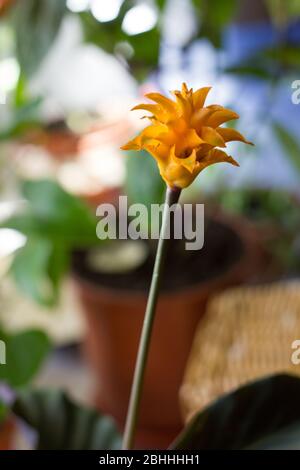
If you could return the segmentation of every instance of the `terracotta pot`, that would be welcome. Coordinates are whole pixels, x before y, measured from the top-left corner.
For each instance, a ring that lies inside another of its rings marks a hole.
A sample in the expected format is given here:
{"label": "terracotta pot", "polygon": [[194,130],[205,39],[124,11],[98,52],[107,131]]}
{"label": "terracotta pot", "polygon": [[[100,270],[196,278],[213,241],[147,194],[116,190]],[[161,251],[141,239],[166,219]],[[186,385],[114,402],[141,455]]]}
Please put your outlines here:
{"label": "terracotta pot", "polygon": [[[33,129],[27,132],[12,148],[12,157],[15,161],[20,178],[41,178],[50,176],[58,180],[63,186],[68,191],[80,197],[93,206],[97,206],[104,202],[116,203],[119,192],[119,188],[122,184],[123,162],[121,156],[119,169],[117,165],[117,173],[114,173],[118,149],[129,137],[132,132],[130,124],[126,119],[105,123],[96,121],[85,133],[77,134],[69,130],[63,122],[58,122],[40,129]],[[106,163],[102,157],[110,158],[111,151],[114,163],[111,172],[113,178],[107,174],[107,168],[102,180],[99,171],[96,176],[91,169],[93,164],[89,158],[93,155],[100,156],[99,168]],[[32,167],[37,159],[36,172],[32,176]]]}
{"label": "terracotta pot", "polygon": [[123,120],[105,123],[100,122],[93,125],[89,130],[82,134],[78,134],[68,129],[63,122],[54,124],[48,128],[36,129],[27,132],[24,136],[21,142],[28,143],[45,148],[54,159],[59,161],[74,159],[77,154],[81,152],[93,149],[97,149],[104,145],[111,144],[115,146],[121,145],[128,137],[131,131],[131,127],[128,121],[123,119]]}
{"label": "terracotta pot", "polygon": [[13,441],[15,430],[15,423],[13,419],[9,418],[5,422],[0,424],[0,451],[3,450],[11,450],[13,447]]}
{"label": "terracotta pot", "polygon": [[[241,258],[219,277],[170,293],[161,293],[159,300],[145,379],[139,424],[139,429],[136,444],[137,448],[166,448],[180,431],[182,424],[178,403],[178,393],[195,331],[198,323],[205,311],[206,304],[211,295],[227,287],[247,280],[256,270],[260,256],[252,229],[238,222],[238,230],[245,249]],[[136,357],[147,297],[146,293],[127,290],[103,287],[75,277],[80,298],[83,305],[87,324],[87,334],[84,350],[94,371],[98,388],[95,395],[96,405],[104,412],[112,415],[123,429]]]}
{"label": "terracotta pot", "polygon": [[58,161],[68,159],[78,153],[79,144],[80,140],[79,136],[67,130],[56,130],[52,131],[42,130],[34,131],[28,134],[24,140],[34,145],[40,146],[45,148],[54,159]]}

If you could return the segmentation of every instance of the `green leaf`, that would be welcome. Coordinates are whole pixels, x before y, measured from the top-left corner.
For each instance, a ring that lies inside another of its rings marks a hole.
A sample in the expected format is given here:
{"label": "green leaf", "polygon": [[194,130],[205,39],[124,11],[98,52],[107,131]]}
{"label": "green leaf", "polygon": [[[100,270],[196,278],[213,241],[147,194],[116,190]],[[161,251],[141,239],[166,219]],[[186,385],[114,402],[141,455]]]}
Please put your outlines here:
{"label": "green leaf", "polygon": [[110,417],[99,414],[95,411],[76,404],[67,397],[63,392],[55,390],[36,390],[32,391],[25,391],[19,394],[12,410],[37,431],[39,439],[38,448],[44,450],[112,450],[120,448],[121,439],[113,421]]}
{"label": "green leaf", "polygon": [[16,50],[17,58],[20,64],[21,70],[25,75],[29,76],[34,73],[46,55],[56,36],[60,28],[62,20],[66,11],[66,6],[65,1],[59,0],[28,0],[17,2],[12,10],[12,24],[14,28],[16,37]]}
{"label": "green leaf", "polygon": [[52,244],[50,240],[43,238],[32,237],[27,241],[26,245],[18,250],[13,260],[10,271],[18,288],[27,296],[32,298],[37,302],[45,306],[52,306],[56,304],[58,299],[58,285],[67,267],[67,256],[62,246],[57,247]]}
{"label": "green leaf", "polygon": [[0,131],[0,141],[15,138],[17,137],[29,129],[36,128],[40,126],[39,112],[39,108],[41,103],[41,98],[34,98],[21,105],[13,110],[13,114],[11,120],[6,128]]}
{"label": "green leaf", "polygon": [[14,216],[2,223],[1,227],[11,228],[19,231],[27,236],[27,244],[16,252],[11,267],[11,273],[19,289],[26,295],[45,306],[52,306],[57,303],[61,281],[68,269],[70,256],[73,249],[94,246],[101,242],[97,237],[96,233],[97,221],[96,216],[92,214],[91,209],[78,198],[64,191],[56,182],[48,180],[26,181],[22,187],[24,196],[28,202],[24,212]]}
{"label": "green leaf", "polygon": [[300,378],[289,375],[274,375],[246,385],[222,397],[200,412],[194,417],[172,445],[172,449],[206,450],[217,449],[229,450],[251,448],[262,448],[260,443],[264,442],[269,446],[274,445],[279,449],[287,445],[287,437],[293,430],[293,443],[300,450]]}
{"label": "green leaf", "polygon": [[0,331],[0,339],[5,342],[6,350],[6,364],[0,364],[0,381],[2,380],[13,387],[20,387],[26,385],[34,376],[38,371],[46,357],[50,348],[50,343],[48,338],[43,332],[36,330],[30,330],[10,335]]}
{"label": "green leaf", "polygon": [[278,123],[273,123],[273,128],[275,132],[279,142],[281,145],[283,150],[296,170],[300,172],[300,141],[285,128]]}
{"label": "green leaf", "polygon": [[[14,215],[5,220],[0,224],[0,228],[8,228],[16,230],[27,236],[42,236],[43,230],[45,227],[32,213],[27,210],[19,214]],[[47,230],[44,230],[44,234],[47,233]]]}
{"label": "green leaf", "polygon": [[27,229],[31,227],[38,230],[39,235],[63,242],[68,245],[78,247],[97,243],[96,231],[97,219],[92,213],[90,208],[82,201],[78,198],[64,191],[55,181],[47,180],[40,180],[36,181],[27,181],[22,184],[22,192],[24,196],[28,201],[29,207],[28,215],[24,218],[21,214],[21,219],[14,217],[15,225],[18,221],[26,227],[25,221],[27,217]]}

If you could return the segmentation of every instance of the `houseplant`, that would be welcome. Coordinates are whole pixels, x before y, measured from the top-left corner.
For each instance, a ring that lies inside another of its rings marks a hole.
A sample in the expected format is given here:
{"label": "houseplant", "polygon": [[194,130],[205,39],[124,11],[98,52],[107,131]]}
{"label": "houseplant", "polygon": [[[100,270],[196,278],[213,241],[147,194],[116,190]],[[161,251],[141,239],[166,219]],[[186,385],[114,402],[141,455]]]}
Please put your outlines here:
{"label": "houseplant", "polygon": [[[158,308],[156,331],[150,355],[146,392],[142,406],[140,434],[138,438],[141,445],[163,445],[175,436],[181,424],[177,395],[194,332],[194,328],[204,312],[206,303],[211,295],[227,286],[246,281],[260,270],[261,259],[258,240],[252,227],[240,219],[218,215],[206,218],[206,246],[199,252],[185,252],[184,241],[175,241],[170,248],[169,267]],[[99,408],[114,416],[122,427],[124,422],[144,309],[147,289],[155,254],[156,243],[152,240],[137,240],[138,247],[142,243],[147,255],[140,263],[124,271],[106,272],[89,265],[89,253],[81,250],[73,259],[73,271],[88,323],[88,340],[84,346],[98,383],[96,398]],[[153,160],[145,151],[137,155],[129,154],[125,190],[131,204],[140,203],[149,208],[152,203],[163,204],[164,185]],[[180,340],[176,340],[168,334],[170,321],[174,330],[181,331]],[[107,249],[102,243],[97,251],[106,253]],[[177,363],[176,368],[170,370],[169,361]],[[121,245],[127,245],[125,239]],[[117,242],[111,241],[112,247]],[[112,248],[111,256],[116,249]],[[176,309],[177,315],[172,314]],[[130,247],[133,242],[129,240]]]}
{"label": "houseplant", "polygon": [[183,83],[181,91],[176,90],[172,92],[175,97],[175,101],[158,93],[150,93],[145,96],[156,104],[143,104],[136,106],[133,110],[142,109],[151,113],[147,117],[151,123],[139,135],[122,147],[125,150],[147,150],[156,160],[161,175],[166,184],[166,194],[161,227],[143,325],[134,373],[123,439],[123,449],[130,449],[134,447],[146,369],[160,286],[164,264],[167,260],[167,240],[170,236],[172,225],[174,230],[173,235],[175,240],[175,222],[171,222],[171,218],[169,212],[171,207],[176,207],[182,190],[190,185],[201,171],[212,164],[226,162],[239,167],[235,160],[220,148],[225,148],[227,142],[239,141],[252,145],[244,136],[234,129],[222,128],[222,124],[239,117],[235,112],[218,105],[204,106],[210,87],[201,88],[195,92]]}
{"label": "houseplant", "polygon": [[[84,204],[66,193],[53,182],[28,182],[24,184],[24,195],[29,202],[26,213],[7,222],[6,226],[20,230],[29,237],[29,242],[17,254],[12,266],[12,272],[20,287],[40,302],[51,305],[57,297],[59,282],[68,265],[68,260],[74,250],[72,266],[79,292],[84,305],[88,323],[88,340],[85,344],[88,356],[93,365],[98,381],[98,393],[96,399],[100,408],[112,414],[122,427],[124,422],[144,306],[146,302],[146,291],[154,260],[153,241],[148,242],[148,254],[141,264],[125,273],[116,272],[112,274],[91,268],[89,260],[97,258],[97,252],[107,251],[107,245],[96,239],[95,231],[96,221]],[[185,252],[182,240],[172,244],[167,264],[169,268],[160,304],[156,328],[157,334],[150,356],[150,368],[146,379],[148,384],[141,417],[140,445],[163,445],[174,437],[180,426],[180,417],[177,402],[177,396],[184,368],[196,325],[203,314],[207,300],[211,294],[225,287],[246,280],[256,269],[256,250],[246,228],[227,226],[223,221],[211,219],[206,228],[207,246],[200,252]],[[220,124],[222,120],[237,116],[231,112],[212,106],[201,110],[210,112]],[[151,176],[151,186],[156,188],[157,195],[148,196],[148,204],[161,198],[161,185],[155,183]],[[224,129],[223,134],[225,141],[232,138],[243,139],[238,132]],[[216,137],[210,127],[204,127],[209,142]],[[50,284],[52,293],[40,291],[46,279]],[[168,335],[170,322],[178,334],[178,338]],[[215,160],[226,158],[221,151],[213,151]],[[38,263],[38,269],[33,265],[33,276],[27,276],[32,263]],[[148,165],[144,170],[147,181],[152,171]],[[169,363],[172,359],[177,363],[176,368],[170,370]],[[199,98],[204,104],[204,92],[200,90]],[[220,135],[217,144],[226,145]],[[142,181],[140,172],[138,177],[142,188],[146,180]],[[206,143],[206,149],[212,148],[212,143]],[[128,332],[129,338],[123,338],[124,331]],[[39,253],[38,262],[32,254]],[[184,87],[182,96],[188,92]],[[160,413],[163,406],[164,414]]]}

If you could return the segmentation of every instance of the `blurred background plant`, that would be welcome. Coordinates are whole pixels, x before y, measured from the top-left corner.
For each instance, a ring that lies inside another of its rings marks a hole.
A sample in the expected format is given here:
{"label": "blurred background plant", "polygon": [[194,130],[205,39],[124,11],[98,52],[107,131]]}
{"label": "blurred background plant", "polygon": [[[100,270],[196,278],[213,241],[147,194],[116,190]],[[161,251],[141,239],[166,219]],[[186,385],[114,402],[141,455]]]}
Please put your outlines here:
{"label": "blurred background plant", "polygon": [[[122,246],[110,250],[96,239],[95,207],[102,202],[116,202],[119,194],[127,194],[130,202],[149,204],[163,200],[164,185],[151,158],[145,154],[122,157],[117,149],[141,125],[127,110],[141,100],[141,95],[150,90],[167,91],[186,81],[195,88],[214,85],[208,99],[233,108],[243,116],[238,126],[256,146],[249,151],[238,144],[233,147],[242,167],[233,175],[230,168],[209,167],[187,192],[187,200],[206,202],[207,213],[221,213],[235,218],[234,227],[229,217],[225,224],[243,239],[245,218],[250,223],[271,261],[268,266],[268,280],[299,278],[299,175],[300,171],[299,106],[292,101],[300,71],[300,4],[295,0],[0,0],[0,244],[3,308],[0,316],[1,334],[18,353],[12,362],[16,374],[21,370],[24,378],[12,378],[12,372],[0,366],[0,379],[13,387],[29,383],[49,350],[50,340],[58,347],[81,342],[85,331],[77,311],[80,302],[64,300],[71,288],[65,281],[71,271],[73,252],[86,253],[93,247],[93,260],[98,249],[115,256],[124,270],[124,258],[144,263],[145,255],[139,255],[142,246],[136,244],[135,252]],[[86,382],[86,367],[78,368],[81,356],[72,352],[73,370],[68,361],[67,388],[73,381]],[[121,286],[143,278],[143,264],[130,279],[131,271],[97,278],[100,286],[117,277]],[[36,380],[48,384],[50,380],[47,374],[53,363],[51,358]],[[54,360],[54,382],[66,384],[56,377],[61,366]],[[192,270],[190,260],[184,261],[182,271]],[[218,241],[224,243],[225,231],[217,231]],[[60,360],[68,356],[64,348],[58,352]],[[16,286],[15,291],[6,275],[9,271]],[[127,304],[117,289],[121,307]],[[264,277],[257,267],[256,280]],[[44,312],[50,307],[54,308],[52,315]],[[83,400],[88,401],[86,387]]]}

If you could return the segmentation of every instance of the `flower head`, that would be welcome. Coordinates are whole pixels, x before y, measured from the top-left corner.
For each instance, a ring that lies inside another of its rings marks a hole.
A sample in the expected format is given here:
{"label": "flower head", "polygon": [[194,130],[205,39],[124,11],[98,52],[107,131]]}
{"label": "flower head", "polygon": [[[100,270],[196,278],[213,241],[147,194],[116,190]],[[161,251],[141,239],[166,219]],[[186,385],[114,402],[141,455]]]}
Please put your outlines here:
{"label": "flower head", "polygon": [[151,116],[145,116],[152,122],[138,136],[122,147],[123,150],[138,150],[145,149],[156,159],[162,177],[170,187],[184,188],[190,185],[199,173],[209,165],[220,162],[226,162],[239,166],[235,160],[220,148],[225,148],[227,143],[231,141],[240,141],[251,145],[238,131],[228,128],[220,127],[223,123],[239,117],[234,111],[215,104],[203,107],[210,87],[201,88],[194,92],[183,83],[181,92],[176,90],[172,92],[176,100],[170,99],[158,93],[150,93],[145,96],[155,103],[143,104],[136,106],[132,110],[138,110],[142,109],[150,112]]}

